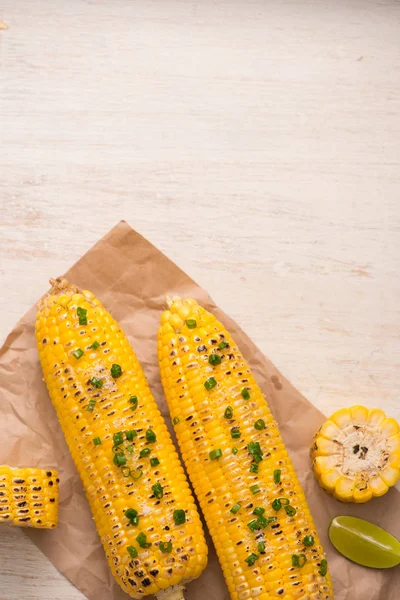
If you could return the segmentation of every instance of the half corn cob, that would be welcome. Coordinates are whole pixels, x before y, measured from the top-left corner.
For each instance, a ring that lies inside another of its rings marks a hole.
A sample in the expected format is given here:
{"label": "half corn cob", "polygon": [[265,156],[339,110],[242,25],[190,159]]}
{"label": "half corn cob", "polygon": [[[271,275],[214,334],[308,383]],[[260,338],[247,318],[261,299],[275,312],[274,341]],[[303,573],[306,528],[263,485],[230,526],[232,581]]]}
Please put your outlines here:
{"label": "half corn cob", "polygon": [[59,481],[57,472],[52,470],[46,470],[35,468],[13,468],[8,466],[0,465],[0,523],[6,523],[17,526],[48,529],[57,527],[58,521],[58,485]]}
{"label": "half corn cob", "polygon": [[152,396],[143,371],[126,337],[116,322],[91,292],[79,290],[64,280],[53,281],[53,289],[40,303],[36,326],[36,338],[45,380],[68,444],[81,478],[110,567],[119,584],[133,599],[160,592],[160,598],[182,598],[182,585],[199,576],[207,563],[207,549],[199,516],[182,467],[164,421]]}
{"label": "half corn cob", "polygon": [[183,458],[214,542],[230,593],[233,600],[270,600],[274,598],[285,600],[330,600],[333,595],[326,559],[304,496],[290,459],[264,397],[232,337],[217,319],[191,299],[173,301],[169,309],[163,313],[159,332],[158,351],[162,381]]}

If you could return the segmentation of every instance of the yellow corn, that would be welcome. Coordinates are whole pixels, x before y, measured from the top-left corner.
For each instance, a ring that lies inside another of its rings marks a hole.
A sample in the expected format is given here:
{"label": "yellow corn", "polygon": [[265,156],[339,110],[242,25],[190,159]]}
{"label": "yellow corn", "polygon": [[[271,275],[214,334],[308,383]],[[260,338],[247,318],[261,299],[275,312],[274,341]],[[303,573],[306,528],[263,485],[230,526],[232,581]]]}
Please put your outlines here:
{"label": "yellow corn", "polygon": [[56,527],[58,522],[58,500],[59,496],[58,485],[59,481],[57,472],[52,470],[46,470],[35,468],[14,468],[0,464],[0,523],[6,523],[16,526],[48,529]]}
{"label": "yellow corn", "polygon": [[222,324],[192,299],[174,301],[162,316],[158,344],[158,353],[162,381],[184,461],[209,529],[233,600],[270,600],[277,597],[286,600],[328,600],[334,596],[324,553],[302,490],[287,452],[264,397],[236,344]]}
{"label": "yellow corn", "polygon": [[118,324],[90,291],[80,291],[62,279],[53,282],[53,290],[40,303],[36,326],[36,338],[45,380],[68,444],[81,478],[110,567],[119,584],[133,599],[160,592],[162,598],[180,598],[182,587],[186,582],[199,576],[207,563],[207,549],[199,516],[182,467],[164,421],[152,396],[143,371],[127,339]]}

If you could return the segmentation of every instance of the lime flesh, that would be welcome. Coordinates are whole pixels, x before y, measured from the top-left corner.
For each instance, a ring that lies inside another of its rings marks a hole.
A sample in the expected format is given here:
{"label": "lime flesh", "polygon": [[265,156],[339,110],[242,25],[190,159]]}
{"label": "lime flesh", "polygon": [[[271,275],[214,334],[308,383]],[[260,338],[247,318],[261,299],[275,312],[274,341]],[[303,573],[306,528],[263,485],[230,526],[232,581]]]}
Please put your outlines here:
{"label": "lime flesh", "polygon": [[347,558],[363,566],[374,568],[390,568],[400,564],[400,542],[385,530],[369,522],[359,518],[348,516],[335,517],[330,523],[329,532],[329,536],[332,543],[337,550]]}

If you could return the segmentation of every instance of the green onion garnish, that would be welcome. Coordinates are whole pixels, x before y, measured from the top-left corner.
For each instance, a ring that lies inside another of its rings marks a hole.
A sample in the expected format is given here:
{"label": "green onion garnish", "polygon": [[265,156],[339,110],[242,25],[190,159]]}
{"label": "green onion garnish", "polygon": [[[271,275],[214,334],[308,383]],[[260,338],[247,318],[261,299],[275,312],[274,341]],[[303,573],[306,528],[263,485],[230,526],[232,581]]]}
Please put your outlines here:
{"label": "green onion garnish", "polygon": [[137,435],[137,432],[134,430],[130,430],[125,432],[126,438],[128,441],[132,441]]}
{"label": "green onion garnish", "polygon": [[114,446],[118,446],[122,444],[123,442],[123,434],[122,432],[118,432],[113,434],[113,440]]}
{"label": "green onion garnish", "polygon": [[152,443],[156,442],[156,435],[153,430],[150,429],[146,431],[146,440],[150,443]]}
{"label": "green onion garnish", "polygon": [[80,359],[83,355],[84,353],[82,349],[80,348],[77,349],[77,350],[73,352],[73,356],[77,359]]}
{"label": "green onion garnish", "polygon": [[291,517],[295,515],[297,511],[296,510],[295,508],[289,505],[284,507],[287,514],[287,515]]}
{"label": "green onion garnish", "polygon": [[312,547],[314,544],[314,537],[310,535],[311,536],[305,536],[303,540],[304,545],[307,547]]}
{"label": "green onion garnish", "polygon": [[186,322],[186,324],[189,329],[193,329],[196,328],[197,324],[196,320],[194,319],[187,319]]}
{"label": "green onion garnish", "polygon": [[96,377],[93,377],[90,381],[93,386],[97,388],[101,388],[103,385],[103,381],[100,379]]}
{"label": "green onion garnish", "polygon": [[170,553],[172,550],[172,542],[170,541],[168,542],[160,542],[159,547],[161,552],[166,553]]}
{"label": "green onion garnish", "polygon": [[271,517],[268,517],[268,524],[273,523],[271,522],[275,522],[277,521],[277,517],[273,517],[275,516]]}
{"label": "green onion garnish", "polygon": [[141,548],[149,548],[152,544],[149,542],[147,542],[147,538],[145,534],[142,531],[136,538],[136,540]]}
{"label": "green onion garnish", "polygon": [[150,459],[150,463],[151,467],[154,467],[159,465],[160,463],[159,459],[156,457],[154,457]]}
{"label": "green onion garnish", "polygon": [[222,350],[228,346],[228,343],[225,341],[221,341],[218,345],[218,349],[221,350]]}
{"label": "green onion garnish", "polygon": [[299,556],[295,554],[296,555],[292,555],[291,559],[293,568],[294,567],[299,566]]}
{"label": "green onion garnish", "polygon": [[258,419],[254,424],[254,428],[257,430],[263,430],[265,427],[265,423],[263,419]]}
{"label": "green onion garnish", "polygon": [[259,468],[258,464],[254,463],[251,463],[250,468],[250,472],[253,473],[258,473],[259,469]]}
{"label": "green onion garnish", "polygon": [[115,379],[120,377],[122,374],[122,370],[121,366],[117,364],[113,364],[110,371],[111,372],[111,376]]}
{"label": "green onion garnish", "polygon": [[83,308],[79,307],[77,309],[77,314],[79,321],[79,325],[87,325],[87,310]]}
{"label": "green onion garnish", "polygon": [[125,511],[125,516],[130,520],[131,520],[139,515],[138,514],[137,510],[130,508]]}
{"label": "green onion garnish", "polygon": [[251,485],[253,486],[249,486],[251,487],[249,488],[252,494],[256,494],[260,492],[261,491],[258,485]]}
{"label": "green onion garnish", "polygon": [[217,383],[214,377],[210,377],[204,382],[204,386],[208,391],[214,388],[217,384]]}
{"label": "green onion garnish", "polygon": [[127,453],[131,453],[132,455],[133,451],[133,447],[134,446],[130,445],[126,447],[126,450],[129,452]]}
{"label": "green onion garnish", "polygon": [[259,553],[264,553],[265,549],[265,543],[263,542],[258,542],[257,549]]}
{"label": "green onion garnish", "polygon": [[143,471],[140,469],[136,469],[138,470],[132,471],[130,473],[130,477],[131,477],[136,481],[140,479],[143,475]]}
{"label": "green onion garnish", "polygon": [[126,465],[127,460],[124,454],[122,453],[115,453],[114,456],[113,461],[116,466],[122,466]]}
{"label": "green onion garnish", "polygon": [[248,528],[253,532],[259,529],[259,524],[257,519],[255,519],[248,523],[247,524]]}
{"label": "green onion garnish", "polygon": [[238,453],[238,449],[236,447],[232,447],[232,454],[236,455]]}
{"label": "green onion garnish", "polygon": [[304,554],[299,554],[298,556],[298,560],[297,565],[293,565],[295,566],[299,566],[297,567],[301,568],[306,564],[307,560],[306,555]]}
{"label": "green onion garnish", "polygon": [[130,468],[125,466],[121,468],[121,471],[124,477],[129,477],[130,475]]}
{"label": "green onion garnish", "polygon": [[232,419],[233,415],[233,410],[231,406],[229,406],[225,409],[224,413],[224,417],[227,419]]}
{"label": "green onion garnish", "polygon": [[135,411],[138,405],[138,400],[136,396],[131,396],[129,400],[129,403],[133,404],[132,405],[131,409]]}
{"label": "green onion garnish", "polygon": [[247,388],[243,388],[241,391],[241,393],[242,397],[246,400],[249,400],[250,398],[250,394],[248,389]]}
{"label": "green onion garnish", "polygon": [[152,486],[152,490],[157,499],[161,499],[163,496],[163,490],[162,486],[158,483]]}
{"label": "green onion garnish", "polygon": [[321,560],[319,573],[321,576],[325,576],[327,573],[327,561],[328,560],[325,559]]}
{"label": "green onion garnish", "polygon": [[274,510],[279,511],[281,509],[282,505],[280,500],[279,499],[275,499],[272,503],[272,506]]}
{"label": "green onion garnish", "polygon": [[259,526],[264,529],[265,528],[269,525],[269,519],[264,517],[265,516],[260,516],[258,519]]}
{"label": "green onion garnish", "polygon": [[240,509],[241,508],[241,504],[239,503],[235,503],[237,504],[233,505],[231,509],[230,508],[230,512],[233,514],[236,514]]}
{"label": "green onion garnish", "polygon": [[136,558],[138,556],[138,552],[136,548],[133,546],[128,546],[127,549],[128,552],[131,557],[132,558]]}
{"label": "green onion garnish", "polygon": [[232,428],[231,431],[231,438],[234,439],[240,439],[241,435],[240,430],[239,428]]}
{"label": "green onion garnish", "polygon": [[219,365],[220,364],[222,360],[220,356],[217,354],[213,353],[209,355],[209,361],[207,362],[213,366]]}
{"label": "green onion garnish", "polygon": [[286,506],[290,504],[290,503],[289,499],[282,497],[277,499],[279,500],[279,501],[282,506]]}
{"label": "green onion garnish", "polygon": [[214,449],[216,450],[212,450],[209,454],[210,459],[213,460],[220,458],[222,456],[222,452],[221,449]]}
{"label": "green onion garnish", "polygon": [[[262,458],[263,455],[259,442],[250,442],[248,446],[248,449],[249,453],[253,455],[253,457],[254,457],[258,456]],[[258,462],[260,461],[255,461]]]}
{"label": "green onion garnish", "polygon": [[265,513],[265,509],[261,507],[257,507],[253,510],[253,514],[258,515],[256,516],[261,516]]}
{"label": "green onion garnish", "polygon": [[279,483],[280,483],[281,474],[281,470],[277,469],[278,470],[274,470],[273,476],[274,480],[274,483],[278,484]]}
{"label": "green onion garnish", "polygon": [[181,509],[176,509],[178,510],[174,510],[173,514],[173,518],[176,525],[178,525],[182,524],[186,522],[186,515],[185,510]]}
{"label": "green onion garnish", "polygon": [[94,408],[96,404],[96,401],[94,400],[90,400],[88,404],[87,410],[90,412],[93,412]]}
{"label": "green onion garnish", "polygon": [[91,349],[96,350],[98,347],[99,349],[100,343],[97,341],[95,341],[90,347]]}
{"label": "green onion garnish", "polygon": [[174,417],[173,421],[172,421],[174,426],[178,424],[180,421],[181,420],[177,417]]}
{"label": "green onion garnish", "polygon": [[96,446],[101,444],[102,443],[100,437],[97,437],[93,439],[94,446],[95,444]]}
{"label": "green onion garnish", "polygon": [[151,451],[151,449],[146,447],[140,451],[139,456],[140,458],[144,458],[150,455]]}
{"label": "green onion garnish", "polygon": [[256,561],[259,557],[257,554],[253,553],[251,553],[245,560],[245,561],[249,566],[253,566]]}

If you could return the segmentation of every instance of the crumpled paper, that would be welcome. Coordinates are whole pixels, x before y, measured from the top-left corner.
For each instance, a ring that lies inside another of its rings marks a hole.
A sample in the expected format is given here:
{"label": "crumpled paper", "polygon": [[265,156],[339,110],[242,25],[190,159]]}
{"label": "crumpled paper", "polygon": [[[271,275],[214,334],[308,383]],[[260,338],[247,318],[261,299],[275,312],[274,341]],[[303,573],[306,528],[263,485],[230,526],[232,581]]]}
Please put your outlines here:
{"label": "crumpled paper", "polygon": [[[294,388],[229,317],[217,308],[209,296],[172,262],[126,223],[122,221],[84,255],[65,275],[70,282],[94,292],[120,323],[128,336],[143,367],[154,395],[169,425],[170,421],[162,391],[157,363],[156,338],[160,315],[165,306],[165,296],[193,296],[224,323],[238,343],[270,405],[303,486],[328,556],[328,564],[333,578],[336,600],[400,600],[400,569],[375,570],[363,568],[344,559],[330,544],[327,533],[330,519],[339,514],[356,515],[374,522],[400,537],[400,493],[392,488],[388,494],[365,505],[341,504],[320,489],[313,476],[310,463],[309,448],[314,434],[324,419],[323,415]],[[7,338],[0,352],[0,463],[14,466],[51,467],[60,471],[60,521],[58,529],[47,531],[25,530],[27,534],[60,571],[91,600],[127,600],[128,596],[116,584],[108,567],[78,475],[69,453],[42,377],[34,336],[35,306],[21,320]],[[208,567],[200,577],[188,585],[186,600],[230,600],[211,541],[208,537],[210,552]]]}

